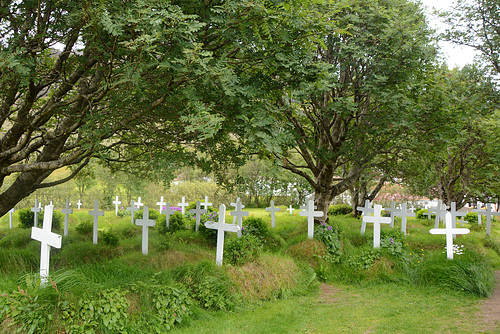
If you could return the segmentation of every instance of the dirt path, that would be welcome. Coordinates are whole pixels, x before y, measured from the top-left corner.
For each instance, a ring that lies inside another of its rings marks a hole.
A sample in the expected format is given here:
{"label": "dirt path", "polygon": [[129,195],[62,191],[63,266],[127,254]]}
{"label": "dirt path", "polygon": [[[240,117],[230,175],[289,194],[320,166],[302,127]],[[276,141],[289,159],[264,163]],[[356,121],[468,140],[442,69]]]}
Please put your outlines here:
{"label": "dirt path", "polygon": [[500,333],[500,271],[496,271],[496,286],[494,290],[491,298],[483,301],[481,305],[481,313],[485,323],[484,331],[488,333]]}

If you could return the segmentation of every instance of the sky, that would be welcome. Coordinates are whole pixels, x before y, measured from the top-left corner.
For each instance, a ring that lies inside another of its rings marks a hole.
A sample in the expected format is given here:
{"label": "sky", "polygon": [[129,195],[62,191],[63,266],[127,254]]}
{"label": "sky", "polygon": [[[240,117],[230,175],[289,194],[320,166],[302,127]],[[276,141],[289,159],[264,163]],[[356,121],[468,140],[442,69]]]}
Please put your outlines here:
{"label": "sky", "polygon": [[[464,65],[472,63],[474,58],[475,52],[472,48],[459,46],[452,43],[442,41],[439,43],[446,58],[449,67],[452,68],[456,66],[463,67]],[[454,1],[452,0],[420,0],[425,7],[427,7],[427,11],[430,25],[439,31],[443,31],[446,26],[441,22],[439,18],[432,14],[434,9],[443,10],[449,9]]]}

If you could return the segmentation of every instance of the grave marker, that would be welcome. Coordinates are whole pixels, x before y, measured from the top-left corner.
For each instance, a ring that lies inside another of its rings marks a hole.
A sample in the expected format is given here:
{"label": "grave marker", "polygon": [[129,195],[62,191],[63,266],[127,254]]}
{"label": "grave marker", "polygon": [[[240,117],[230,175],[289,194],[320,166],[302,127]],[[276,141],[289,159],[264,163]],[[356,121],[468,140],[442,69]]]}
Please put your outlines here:
{"label": "grave marker", "polygon": [[96,244],[97,244],[98,238],[98,217],[100,216],[104,216],[104,211],[99,211],[98,208],[98,200],[94,200],[94,210],[89,211],[89,215],[94,216],[93,236],[93,243]]}
{"label": "grave marker", "polygon": [[34,227],[37,227],[38,223],[38,213],[41,212],[40,203],[39,205],[38,199],[35,199],[35,206],[31,208],[31,211],[34,212]]}
{"label": "grave marker", "polygon": [[77,203],[78,209],[80,209],[82,205],[81,201],[79,200]]}
{"label": "grave marker", "polygon": [[127,211],[130,211],[131,213],[131,224],[134,225],[135,215],[135,211],[139,211],[139,208],[135,206],[135,204],[134,200],[131,200],[131,207],[127,207]]}
{"label": "grave marker", "polygon": [[12,215],[15,211],[15,208],[11,208],[8,212],[9,212],[9,219],[10,229],[14,228],[13,227]]}
{"label": "grave marker", "polygon": [[483,212],[485,211],[481,211],[481,202],[478,201],[476,207],[477,208],[472,210],[473,212],[477,212],[478,214],[478,225],[481,225],[482,224],[481,213],[479,212]]}
{"label": "grave marker", "polygon": [[274,202],[275,201],[271,200],[271,206],[267,208],[265,208],[266,211],[271,212],[272,226],[273,229],[275,226],[275,212],[281,211],[281,209],[274,206]]}
{"label": "grave marker", "polygon": [[491,235],[491,220],[492,216],[500,216],[500,212],[496,212],[492,210],[492,205],[493,204],[490,203],[486,204],[486,210],[478,210],[478,215],[480,215],[481,214],[486,216],[487,225],[486,230],[487,235]]}
{"label": "grave marker", "polygon": [[[374,210],[371,206],[371,204],[369,200],[367,200],[369,199],[365,200],[365,206],[363,207],[356,207],[357,211],[361,211],[363,217],[367,215],[373,215],[374,211]],[[365,232],[366,228],[366,221],[362,219],[361,232],[362,236]]]}
{"label": "grave marker", "polygon": [[208,210],[208,207],[213,205],[211,204],[213,203],[209,203],[208,200],[208,196],[205,196],[205,198],[204,202],[201,203],[201,204],[203,207],[203,209]]}
{"label": "grave marker", "polygon": [[402,221],[401,230],[406,236],[406,229],[407,221],[407,217],[415,217],[415,213],[411,212],[412,211],[408,212],[406,203],[402,203],[400,212],[395,213],[396,216],[400,216]]}
{"label": "grave marker", "polygon": [[372,216],[364,216],[363,219],[364,220],[368,223],[374,223],[374,238],[373,242],[374,244],[374,248],[380,248],[380,224],[390,224],[391,222],[391,218],[389,217],[383,217],[381,216],[382,206],[377,204],[375,205],[374,206],[374,215]]}
{"label": "grave marker", "polygon": [[162,213],[163,215],[163,207],[168,203],[164,202],[164,198],[162,195],[161,198],[159,202],[156,202],[156,205],[159,205],[160,209],[159,211],[161,215]]}
{"label": "grave marker", "polygon": [[51,232],[52,226],[53,206],[49,206],[45,206],[43,224],[43,228],[41,229],[37,227],[32,227],[31,238],[41,242],[40,269],[40,277],[42,286],[46,284],[48,280],[49,273],[50,251],[50,247],[61,248],[62,236]]}
{"label": "grave marker", "polygon": [[235,211],[231,211],[230,214],[232,216],[237,220],[237,225],[239,226],[239,230],[237,232],[237,236],[241,238],[242,220],[243,216],[249,216],[249,212],[247,211],[242,211],[242,207],[243,209],[244,207],[238,197],[237,199],[235,207]]}
{"label": "grave marker", "polygon": [[61,214],[62,212],[65,216],[64,221],[64,236],[67,236],[68,234],[69,217],[70,216],[68,215],[73,213],[73,209],[70,209],[69,205],[70,207],[69,199],[66,199],[66,205],[64,209],[61,209]]}
{"label": "grave marker", "polygon": [[428,208],[426,213],[423,213],[423,215],[427,215],[429,221],[431,218],[433,212],[434,212],[432,208],[433,207],[428,206],[430,207]]}
{"label": "grave marker", "polygon": [[171,209],[169,202],[166,202],[166,204],[165,208],[166,208],[163,213],[164,214],[166,215],[166,226],[169,230],[169,217],[175,213],[175,210]]}
{"label": "grave marker", "polygon": [[390,227],[393,228],[394,226],[394,220],[395,214],[399,212],[400,210],[396,208],[395,203],[393,200],[391,203],[391,207],[389,208],[383,208],[383,210],[390,212],[390,219],[391,219],[390,223]]}
{"label": "grave marker", "polygon": [[142,254],[147,256],[148,252],[148,235],[150,225],[151,227],[156,225],[156,220],[150,219],[149,218],[149,207],[145,206],[143,210],[143,218],[141,219],[137,219],[135,223],[137,225],[142,226]]}
{"label": "grave marker", "polygon": [[185,197],[182,197],[182,201],[181,203],[177,203],[178,206],[181,207],[181,211],[184,216],[185,213],[185,209],[188,205],[189,207],[189,203],[185,202]]}
{"label": "grave marker", "polygon": [[453,234],[469,234],[470,230],[466,228],[452,228],[452,217],[451,213],[447,212],[445,216],[445,223],[446,229],[431,229],[430,232],[432,234],[442,234],[446,235],[446,239],[447,259],[453,259]]}
{"label": "grave marker", "polygon": [[117,216],[118,210],[118,205],[121,204],[121,201],[119,201],[119,196],[116,196],[115,202],[114,200],[112,203],[115,204],[115,216]]}
{"label": "grave marker", "polygon": [[308,227],[308,239],[312,239],[314,235],[314,217],[322,217],[324,212],[320,211],[314,211],[315,205],[314,207],[314,202],[313,200],[309,200],[306,211],[302,211],[298,214],[301,216],[305,216],[307,217]]}
{"label": "grave marker", "polygon": [[141,197],[138,197],[138,201],[135,203],[136,207],[140,210],[140,207],[145,205],[144,204],[144,203],[141,202]]}
{"label": "grave marker", "polygon": [[[241,202],[240,198],[238,196],[236,202],[232,203],[230,203],[230,205],[236,208],[237,204],[235,204],[239,201]],[[236,217],[237,216],[233,217],[233,224],[236,224]],[[245,208],[245,207],[242,203],[241,208],[241,209]]]}
{"label": "grave marker", "polygon": [[224,235],[225,231],[234,232],[239,232],[241,228],[237,225],[231,224],[225,224],[225,213],[226,209],[224,204],[221,204],[219,208],[219,219],[218,223],[212,222],[206,222],[205,225],[207,228],[214,229],[218,230],[217,237],[216,262],[217,266],[222,266],[223,258],[224,239]]}
{"label": "grave marker", "polygon": [[200,222],[201,215],[207,213],[207,210],[205,209],[201,209],[200,206],[201,205],[199,200],[197,200],[196,203],[196,207],[195,209],[191,209],[190,212],[191,213],[195,215],[196,221],[195,231],[198,232],[198,229]]}
{"label": "grave marker", "polygon": [[293,214],[294,208],[293,210],[292,206],[291,204],[287,210],[288,212],[289,210],[289,214]]}
{"label": "grave marker", "polygon": [[[457,217],[464,217],[466,213],[464,212],[460,212],[456,211],[456,204],[455,202],[451,202],[450,205],[450,212],[452,216],[452,227],[455,228],[456,228],[456,221]],[[455,238],[455,235],[453,235],[453,238]],[[463,227],[463,222],[462,225]]]}
{"label": "grave marker", "polygon": [[435,225],[435,229],[439,228],[439,225],[440,221],[445,221],[445,216],[447,212],[446,207],[446,205],[442,203],[442,200],[438,200],[438,205],[436,209]]}

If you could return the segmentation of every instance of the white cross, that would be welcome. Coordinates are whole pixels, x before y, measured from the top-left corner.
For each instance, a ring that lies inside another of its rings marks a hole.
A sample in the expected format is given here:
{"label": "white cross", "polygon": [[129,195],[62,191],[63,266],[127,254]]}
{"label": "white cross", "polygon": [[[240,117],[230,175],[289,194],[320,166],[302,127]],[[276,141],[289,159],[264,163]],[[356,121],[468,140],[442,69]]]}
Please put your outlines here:
{"label": "white cross", "polygon": [[13,228],[12,215],[15,211],[15,208],[11,208],[9,211],[9,217],[10,229],[12,229]]}
{"label": "white cross", "polygon": [[231,211],[230,214],[232,216],[237,220],[237,225],[238,225],[240,229],[237,232],[237,236],[240,237],[241,237],[242,221],[242,217],[245,216],[249,216],[249,212],[247,211],[242,211],[242,210],[244,207],[238,197],[235,207],[235,211]]}
{"label": "white cross", "polygon": [[436,209],[435,225],[435,229],[439,228],[439,222],[442,221],[444,222],[445,220],[445,216],[447,212],[447,210],[446,205],[442,203],[442,200],[438,200],[438,205]]}
{"label": "white cross", "polygon": [[[452,216],[452,227],[455,228],[456,228],[456,218],[459,217],[464,217],[466,213],[464,212],[460,212],[456,211],[456,204],[455,202],[451,202],[450,205],[450,212]],[[452,236],[455,238],[455,235]]]}
{"label": "white cross", "polygon": [[136,223],[136,225],[142,226],[142,252],[143,256],[148,254],[148,235],[150,225],[151,227],[156,225],[156,220],[149,219],[149,208],[145,205],[143,212],[143,218],[141,219],[137,219],[135,223]]}
{"label": "white cross", "polygon": [[139,210],[141,206],[144,206],[144,203],[141,202],[141,197],[138,197],[138,201],[136,203],[135,201],[135,205]]}
{"label": "white cross", "polygon": [[95,216],[94,217],[93,236],[93,243],[96,244],[97,244],[98,238],[98,217],[100,216],[104,216],[104,211],[99,211],[98,208],[98,200],[94,200],[94,210],[89,211],[89,215]]}
{"label": "white cross", "polygon": [[31,208],[31,211],[34,212],[34,227],[37,227],[38,223],[38,214],[41,210],[40,205],[37,198],[36,200],[35,198],[35,206]]}
{"label": "white cross", "polygon": [[81,201],[79,200],[77,203],[78,208],[79,210],[82,205]]}
{"label": "white cross", "polygon": [[[299,207],[300,210],[306,211],[308,207],[308,203],[307,203],[304,205]],[[318,209],[317,208],[317,205],[314,205],[314,210]]]}
{"label": "white cross", "polygon": [[225,214],[226,208],[224,204],[221,204],[219,208],[219,219],[218,223],[213,222],[209,221],[205,223],[206,228],[215,229],[218,231],[217,236],[216,262],[217,266],[222,266],[223,257],[224,241],[224,235],[225,231],[234,232],[239,232],[241,228],[237,225],[231,224],[225,224]]}
{"label": "white cross", "polygon": [[279,208],[275,208],[273,199],[271,202],[271,206],[267,208],[265,208],[266,211],[271,212],[272,226],[273,229],[275,226],[275,212],[281,211],[281,209]]}
{"label": "white cross", "polygon": [[381,216],[382,206],[377,204],[375,205],[374,206],[374,216],[364,216],[363,219],[364,220],[368,223],[374,223],[374,238],[373,242],[374,248],[380,248],[380,224],[390,224],[391,222],[391,218],[389,217],[383,217]]}
{"label": "white cross", "polygon": [[51,232],[52,224],[53,206],[46,206],[44,212],[43,229],[36,227],[32,227],[31,238],[41,242],[40,269],[41,286],[47,284],[47,279],[49,275],[50,247],[61,248],[62,236]]}
{"label": "white cross", "polygon": [[185,202],[185,197],[182,197],[182,201],[181,203],[177,203],[178,206],[181,207],[181,211],[184,216],[185,213],[185,209],[188,205],[189,207],[189,203]]}
{"label": "white cross", "polygon": [[486,232],[488,236],[489,235],[491,234],[491,220],[492,216],[500,216],[500,212],[496,212],[492,211],[492,205],[494,204],[489,203],[487,204],[486,205],[486,210],[478,210],[478,216],[481,214],[486,216],[487,224]]}
{"label": "white cross", "polygon": [[[363,216],[363,217],[367,215],[373,215],[374,211],[374,210],[371,206],[369,199],[365,200],[365,206],[363,207],[356,207],[357,211],[361,211]],[[362,236],[365,232],[366,228],[366,221],[362,219],[361,232]]]}
{"label": "white cross", "polygon": [[112,203],[115,204],[115,216],[117,216],[118,210],[118,205],[121,204],[121,201],[119,201],[119,196],[116,196],[115,202],[114,200]]}
{"label": "white cross", "polygon": [[294,208],[293,210],[292,206],[291,204],[287,210],[287,212],[288,210],[290,214],[293,214]]}
{"label": "white cross", "polygon": [[196,208],[190,210],[190,213],[194,214],[196,219],[195,231],[198,232],[198,229],[200,222],[201,215],[207,213],[207,210],[205,209],[201,209],[200,206],[201,205],[199,200],[197,200],[196,203]]}
{"label": "white cross", "polygon": [[208,196],[205,196],[205,201],[200,204],[205,208],[203,209],[207,210],[209,206],[212,206],[212,203],[209,203],[208,200]]}
{"label": "white cross", "polygon": [[408,212],[406,203],[401,204],[401,208],[400,212],[395,213],[396,216],[400,216],[401,218],[402,223],[401,227],[401,231],[406,235],[406,231],[407,217],[415,217],[415,213],[411,212]]}
{"label": "white cross", "polygon": [[54,206],[54,210],[56,208],[53,204],[53,203],[54,202],[50,201],[49,205]]}
{"label": "white cross", "polygon": [[159,212],[161,213],[159,214],[163,214],[163,207],[168,203],[164,202],[164,198],[162,195],[161,198],[159,202],[156,202],[156,206],[157,204],[160,208]]}
{"label": "white cross", "polygon": [[67,236],[68,234],[69,217],[70,216],[68,215],[73,213],[73,209],[70,209],[69,206],[70,206],[69,199],[66,199],[66,207],[63,209],[61,209],[61,214],[62,212],[65,216],[64,221],[64,236]]}
{"label": "white cross", "polygon": [[163,212],[166,216],[166,226],[169,230],[169,217],[175,213],[175,210],[171,209],[169,202],[166,202],[166,208]]}
{"label": "white cross", "polygon": [[434,212],[430,206],[429,207],[427,210],[427,212],[423,213],[423,215],[427,215],[428,219],[429,220],[430,220],[433,212]]}
{"label": "white cross", "polygon": [[131,201],[131,207],[128,207],[127,210],[131,212],[131,224],[134,225],[135,215],[135,211],[139,211],[139,208],[135,206],[135,203],[132,199]]}
{"label": "white cross", "polygon": [[390,212],[390,220],[391,218],[390,224],[390,228],[393,228],[394,226],[394,218],[395,214],[399,212],[400,210],[395,207],[395,203],[393,200],[391,203],[391,207],[389,208],[383,208],[383,210]]}
{"label": "white cross", "polygon": [[[236,208],[237,204],[235,204],[239,201],[241,202],[239,197],[238,196],[236,202],[232,203],[230,203],[230,205]],[[236,217],[237,216],[233,217],[233,224],[236,224]],[[245,208],[245,207],[242,203],[241,208],[241,209]],[[241,235],[240,233],[239,235]]]}
{"label": "white cross", "polygon": [[448,212],[445,215],[445,223],[446,229],[431,229],[430,232],[432,234],[446,234],[446,239],[447,259],[453,259],[453,234],[467,234],[471,231],[466,228],[452,228],[452,214]]}
{"label": "white cross", "polygon": [[478,201],[477,204],[476,209],[475,209],[471,211],[479,213],[478,214],[478,225],[481,225],[482,223],[481,216],[480,212],[484,212],[485,211],[481,211],[481,202]]}
{"label": "white cross", "polygon": [[315,205],[314,207],[314,202],[313,200],[309,200],[308,205],[307,203],[306,211],[302,211],[298,214],[301,216],[305,216],[307,217],[308,227],[308,239],[312,239],[314,235],[314,217],[322,217],[324,212],[320,211],[314,211]]}

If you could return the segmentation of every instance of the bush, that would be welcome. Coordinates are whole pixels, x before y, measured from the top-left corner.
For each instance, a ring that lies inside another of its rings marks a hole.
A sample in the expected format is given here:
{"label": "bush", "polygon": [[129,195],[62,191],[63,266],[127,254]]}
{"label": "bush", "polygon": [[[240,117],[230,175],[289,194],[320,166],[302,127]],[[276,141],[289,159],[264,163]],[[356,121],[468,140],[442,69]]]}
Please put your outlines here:
{"label": "bush", "polygon": [[119,242],[119,238],[116,233],[115,234],[111,228],[107,229],[99,230],[99,240],[102,240],[103,243],[107,245],[113,246],[117,246]]}
{"label": "bush", "polygon": [[352,213],[352,206],[345,204],[337,204],[335,205],[331,205],[329,208],[328,214],[331,215],[346,215]]}
{"label": "bush", "polygon": [[[18,211],[18,215],[20,222],[19,227],[26,229],[28,229],[34,226],[34,212],[32,212],[30,208],[26,208]],[[52,229],[59,230],[61,226],[61,222],[62,222],[64,218],[63,214],[57,211],[54,211],[52,221]],[[43,221],[44,209],[38,213],[38,227],[42,227]]]}
{"label": "bush", "polygon": [[264,218],[256,217],[249,217],[244,220],[243,225],[242,235],[252,235],[256,237],[262,241],[268,236],[269,236],[269,228],[267,224],[263,219]]}
{"label": "bush", "polygon": [[155,225],[158,227],[158,232],[163,235],[177,231],[182,230],[186,230],[189,225],[189,219],[183,215],[182,214],[181,212],[177,211],[172,215],[170,215],[169,220],[169,228],[167,228],[166,224],[163,222],[159,224]]}
{"label": "bush", "polygon": [[217,237],[218,231],[214,229],[206,228],[205,223],[205,222],[210,221],[217,222],[218,220],[218,213],[214,211],[212,212],[208,212],[207,214],[203,214],[200,218],[200,225],[198,231],[198,233],[206,239],[210,245],[215,246],[217,242]]}
{"label": "bush", "polygon": [[[427,215],[423,215],[428,212],[428,209],[421,209],[416,212],[416,218],[420,219],[424,219],[429,220]],[[432,215],[431,216],[431,221],[435,219],[435,214],[434,214]]]}
{"label": "bush", "polygon": [[341,254],[342,256],[341,247],[341,243],[339,239],[338,227],[328,226],[324,223],[317,227],[315,233],[315,237],[324,243],[327,251],[327,254],[322,257],[330,263],[336,263],[340,262]]}
{"label": "bush", "polygon": [[[158,221],[160,220],[161,216],[159,212],[153,209],[149,209],[149,219],[155,220]],[[143,211],[142,209],[140,210],[135,212],[134,216],[135,220],[139,219],[143,219]]]}
{"label": "bush", "polygon": [[226,244],[224,248],[224,252],[225,258],[230,264],[235,265],[243,265],[247,263],[257,261],[260,255],[262,248],[262,242],[256,237],[252,235],[243,235],[239,238],[229,239]]}
{"label": "bush", "polygon": [[89,235],[93,233],[93,225],[94,227],[93,221],[89,220],[85,221],[83,221],[78,224],[75,228],[76,232],[81,235]]}

